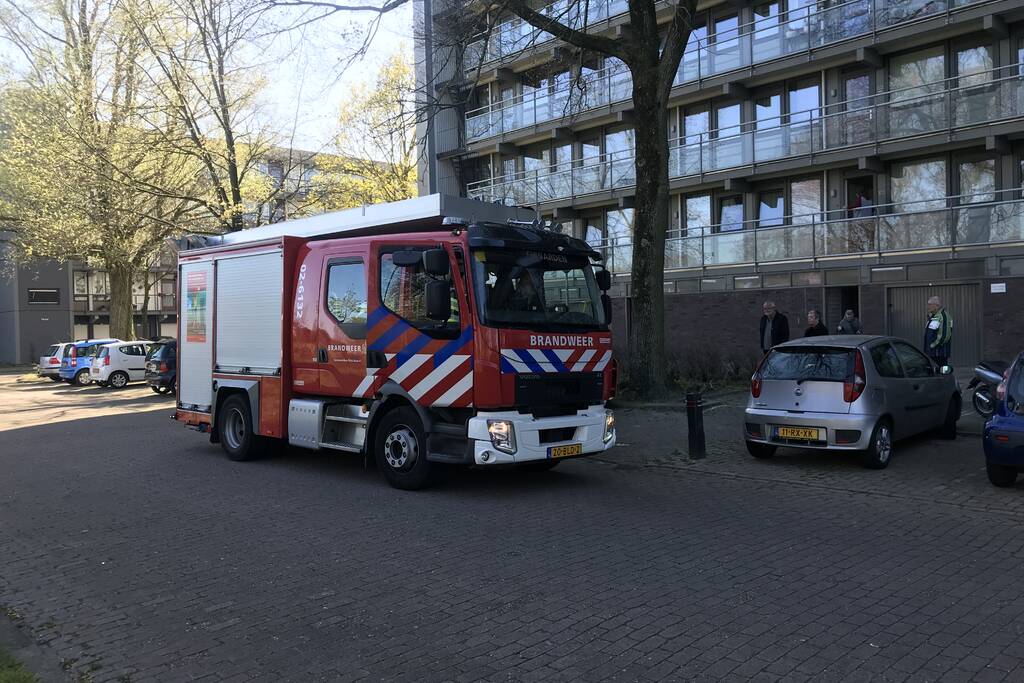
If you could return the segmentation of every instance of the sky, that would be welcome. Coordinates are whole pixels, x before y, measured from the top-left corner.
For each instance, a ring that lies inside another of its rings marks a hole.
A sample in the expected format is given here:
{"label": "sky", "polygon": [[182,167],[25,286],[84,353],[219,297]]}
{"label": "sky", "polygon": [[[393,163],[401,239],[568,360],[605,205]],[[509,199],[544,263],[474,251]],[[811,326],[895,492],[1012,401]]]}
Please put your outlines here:
{"label": "sky", "polygon": [[413,40],[412,3],[408,2],[384,16],[365,56],[348,65],[355,48],[362,41],[352,35],[353,29],[364,30],[375,15],[367,13],[343,13],[309,26],[303,30],[278,37],[269,51],[266,114],[269,125],[286,137],[290,137],[294,129],[294,147],[311,151],[329,150],[338,110],[352,86],[362,83],[372,83],[381,64],[396,51],[404,50],[412,61]]}

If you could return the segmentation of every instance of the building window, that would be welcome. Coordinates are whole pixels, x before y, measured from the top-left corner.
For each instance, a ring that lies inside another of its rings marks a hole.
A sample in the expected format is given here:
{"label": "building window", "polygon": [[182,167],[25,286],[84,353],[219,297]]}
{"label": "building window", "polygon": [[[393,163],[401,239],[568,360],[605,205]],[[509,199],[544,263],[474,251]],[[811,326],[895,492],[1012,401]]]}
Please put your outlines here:
{"label": "building window", "polygon": [[719,232],[729,232],[743,229],[743,201],[742,196],[737,195],[735,196],[728,196],[719,198]]}
{"label": "building window", "polygon": [[774,227],[783,225],[785,215],[786,215],[784,198],[782,190],[767,190],[759,193],[758,208],[758,228]]}
{"label": "building window", "polygon": [[987,202],[993,202],[996,198],[996,163],[994,158],[959,163],[958,169],[960,188],[960,204]]}
{"label": "building window", "polygon": [[60,294],[59,289],[28,289],[28,304],[60,305]]}
{"label": "building window", "polygon": [[808,178],[790,182],[790,196],[792,223],[797,224],[806,224],[821,221],[822,203],[821,178]]}
{"label": "building window", "polygon": [[894,213],[900,213],[940,209],[945,207],[946,185],[946,163],[944,159],[930,159],[921,161],[898,163],[892,165],[891,182],[891,198]]}
{"label": "building window", "polygon": [[611,270],[615,273],[631,273],[632,253],[633,209],[621,209],[607,212],[605,217],[608,243],[611,247]]}

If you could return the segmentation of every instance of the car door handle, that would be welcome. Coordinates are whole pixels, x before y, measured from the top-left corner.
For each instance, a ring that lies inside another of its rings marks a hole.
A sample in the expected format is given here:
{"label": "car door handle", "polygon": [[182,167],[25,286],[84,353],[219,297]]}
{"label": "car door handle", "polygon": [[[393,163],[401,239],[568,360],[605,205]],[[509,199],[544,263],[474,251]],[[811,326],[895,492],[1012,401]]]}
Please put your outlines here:
{"label": "car door handle", "polygon": [[328,362],[327,350],[323,348],[318,348],[317,355],[317,362],[324,363]]}
{"label": "car door handle", "polygon": [[367,350],[367,368],[381,368],[387,366],[387,359],[383,351]]}

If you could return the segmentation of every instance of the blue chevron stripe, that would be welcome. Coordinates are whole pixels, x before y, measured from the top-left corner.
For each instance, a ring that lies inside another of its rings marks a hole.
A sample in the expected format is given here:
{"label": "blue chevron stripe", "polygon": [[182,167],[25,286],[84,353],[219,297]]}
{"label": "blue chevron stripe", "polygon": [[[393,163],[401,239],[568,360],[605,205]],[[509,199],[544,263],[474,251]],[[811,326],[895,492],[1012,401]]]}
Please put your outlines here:
{"label": "blue chevron stripe", "polygon": [[518,372],[503,355],[500,362],[500,369],[502,373],[510,373],[514,374]]}
{"label": "blue chevron stripe", "polygon": [[466,327],[458,338],[452,341],[447,344],[434,354],[434,367],[437,368],[466,344],[473,339],[473,326]]}
{"label": "blue chevron stripe", "polygon": [[425,346],[430,342],[430,337],[420,334],[396,354],[396,367],[400,367]]}
{"label": "blue chevron stripe", "polygon": [[369,349],[377,351],[384,351],[387,346],[405,332],[413,328],[399,318],[394,325],[373,342],[369,345]]}
{"label": "blue chevron stripe", "polygon": [[388,311],[384,306],[380,306],[369,313],[367,320],[367,330],[371,329],[375,326],[382,320],[387,317]]}
{"label": "blue chevron stripe", "polygon": [[541,351],[544,355],[552,364],[555,369],[555,371],[561,373],[568,372],[568,370],[561,360],[552,349],[542,349]]}
{"label": "blue chevron stripe", "polygon": [[520,360],[528,366],[532,372],[539,373],[544,373],[545,371],[537,362],[527,350],[523,349],[516,349],[515,353],[519,356]]}

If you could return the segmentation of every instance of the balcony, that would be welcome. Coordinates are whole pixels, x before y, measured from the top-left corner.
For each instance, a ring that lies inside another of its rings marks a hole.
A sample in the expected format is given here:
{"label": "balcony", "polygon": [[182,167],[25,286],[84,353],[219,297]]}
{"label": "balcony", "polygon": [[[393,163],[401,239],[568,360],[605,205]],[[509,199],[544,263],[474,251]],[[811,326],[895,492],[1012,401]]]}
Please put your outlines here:
{"label": "balcony", "polygon": [[[878,94],[858,100],[809,110],[731,128],[700,133],[675,140],[670,145],[669,172],[672,178],[702,177],[706,174],[800,157],[813,159],[816,155],[941,133],[1024,118],[1024,77],[1018,64],[989,71]],[[467,196],[486,201],[528,206],[630,187],[635,184],[633,153],[621,153],[580,160],[573,166],[519,173],[467,185]]]}
{"label": "balcony", "polygon": [[[804,8],[737,27],[734,31],[717,34],[713,43],[701,38],[684,53],[675,81],[679,85],[727,73],[783,57],[801,53],[879,31],[904,26],[909,22],[995,0],[851,0],[843,4],[815,11]],[[600,106],[630,99],[632,90],[631,77],[626,68],[618,65],[614,73],[598,73],[584,78],[582,87],[579,83],[555,90],[545,89],[466,112],[466,140],[473,142],[564,117],[568,113],[577,113]],[[496,28],[486,46],[474,42],[476,53],[484,49],[492,60],[506,57],[539,41],[537,32],[521,22],[508,22]],[[625,3],[604,1],[600,6],[625,11]],[[573,95],[592,89],[598,92],[571,103]],[[544,9],[550,12],[565,12],[565,2]],[[566,102],[575,105],[567,109]]]}
{"label": "balcony", "polygon": [[[1024,200],[989,201],[999,192],[985,196],[939,198],[895,206],[875,207],[879,215],[828,220],[821,214],[794,216],[783,219],[789,224],[776,227],[758,227],[757,220],[699,229],[702,234],[672,237],[666,241],[665,270],[700,269],[719,266],[760,265],[793,261],[811,261],[935,250],[950,250],[1004,244],[1024,244]],[[606,265],[614,274],[629,274],[632,246],[626,238],[594,247],[604,254]]]}

